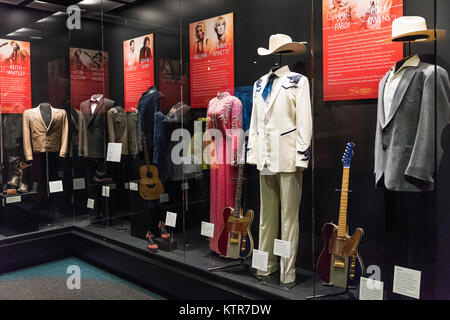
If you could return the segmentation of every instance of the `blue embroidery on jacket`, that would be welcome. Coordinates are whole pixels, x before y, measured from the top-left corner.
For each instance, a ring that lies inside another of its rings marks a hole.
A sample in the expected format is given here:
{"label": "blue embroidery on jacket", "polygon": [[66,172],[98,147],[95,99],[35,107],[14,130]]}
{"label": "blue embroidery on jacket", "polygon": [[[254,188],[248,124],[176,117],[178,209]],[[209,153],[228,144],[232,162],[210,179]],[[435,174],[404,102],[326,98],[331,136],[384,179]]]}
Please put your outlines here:
{"label": "blue embroidery on jacket", "polygon": [[302,76],[300,75],[295,75],[293,76],[288,76],[288,78],[290,81],[290,83],[294,84],[298,84],[298,83],[300,80]]}
{"label": "blue embroidery on jacket", "polygon": [[262,83],[262,79],[259,79],[256,83],[256,92],[260,92],[262,88],[261,83]]}
{"label": "blue embroidery on jacket", "polygon": [[309,160],[311,153],[311,147],[308,147],[308,149],[304,151],[297,151],[300,155],[304,155],[303,156],[302,160],[305,161]]}

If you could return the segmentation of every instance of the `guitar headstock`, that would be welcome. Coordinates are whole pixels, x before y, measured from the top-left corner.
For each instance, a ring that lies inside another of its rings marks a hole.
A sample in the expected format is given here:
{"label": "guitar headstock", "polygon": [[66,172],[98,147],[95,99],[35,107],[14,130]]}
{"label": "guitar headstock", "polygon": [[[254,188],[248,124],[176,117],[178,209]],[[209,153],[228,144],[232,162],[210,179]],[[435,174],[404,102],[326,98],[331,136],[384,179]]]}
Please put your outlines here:
{"label": "guitar headstock", "polygon": [[342,159],[342,164],[344,168],[349,168],[354,155],[354,150],[355,144],[352,142],[348,142]]}

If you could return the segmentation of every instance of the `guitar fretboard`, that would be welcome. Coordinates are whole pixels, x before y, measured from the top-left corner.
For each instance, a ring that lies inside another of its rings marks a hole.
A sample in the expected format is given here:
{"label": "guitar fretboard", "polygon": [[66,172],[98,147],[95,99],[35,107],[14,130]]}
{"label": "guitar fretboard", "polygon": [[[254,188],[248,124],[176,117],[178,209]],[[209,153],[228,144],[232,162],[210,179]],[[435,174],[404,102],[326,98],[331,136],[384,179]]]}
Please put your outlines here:
{"label": "guitar fretboard", "polygon": [[240,212],[241,198],[242,192],[243,178],[244,168],[244,164],[239,164],[239,168],[237,181],[235,198],[234,209],[234,215],[235,217],[239,217]]}
{"label": "guitar fretboard", "polygon": [[340,207],[339,211],[338,232],[338,237],[346,238],[347,234],[347,215],[348,201],[349,179],[350,168],[344,168],[343,171],[342,183],[341,190]]}

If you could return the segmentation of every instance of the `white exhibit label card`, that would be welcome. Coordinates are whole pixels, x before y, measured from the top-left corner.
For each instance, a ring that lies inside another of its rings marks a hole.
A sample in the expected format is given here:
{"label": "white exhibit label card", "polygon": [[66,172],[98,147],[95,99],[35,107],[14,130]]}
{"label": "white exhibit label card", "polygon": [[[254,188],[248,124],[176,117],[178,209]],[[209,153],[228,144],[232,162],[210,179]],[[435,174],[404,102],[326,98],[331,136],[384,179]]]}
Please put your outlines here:
{"label": "white exhibit label card", "polygon": [[130,182],[129,187],[130,185],[130,190],[133,191],[138,191],[138,184],[134,182]]}
{"label": "white exhibit label card", "polygon": [[88,198],[87,201],[87,208],[92,209],[94,209],[95,200],[93,199]]}
{"label": "white exhibit label card", "polygon": [[21,196],[9,196],[11,197],[6,197],[6,204],[20,203],[21,201]]}
{"label": "white exhibit label card", "polygon": [[252,259],[252,268],[266,272],[267,272],[268,262],[268,252],[263,251],[255,249],[253,250]]}
{"label": "white exhibit label card", "polygon": [[394,271],[393,292],[399,294],[414,298],[419,299],[420,293],[421,271],[419,271],[403,267],[395,266]]}
{"label": "white exhibit label card", "polygon": [[161,194],[160,197],[160,203],[165,203],[169,202],[169,197],[168,193],[163,193],[165,194]]}
{"label": "white exhibit label card", "polygon": [[214,236],[214,224],[202,221],[201,226],[201,235],[204,236],[211,238],[215,237]]}
{"label": "white exhibit label card", "polygon": [[169,211],[167,211],[165,224],[168,226],[173,227],[175,228],[176,224],[177,214]]}
{"label": "white exhibit label card", "polygon": [[63,192],[63,185],[62,180],[57,180],[59,181],[50,181],[49,184],[49,192],[52,193]]}
{"label": "white exhibit label card", "polygon": [[360,277],[360,284],[359,299],[362,300],[383,300],[383,293],[384,283],[380,281],[374,279],[362,277]]}
{"label": "white exhibit label card", "polygon": [[278,239],[274,239],[274,250],[273,254],[278,256],[286,258],[290,258],[291,250],[291,245],[289,241],[285,241]]}
{"label": "white exhibit label card", "polygon": [[110,187],[108,186],[102,186],[102,196],[106,197],[110,197]]}
{"label": "white exhibit label card", "polygon": [[124,189],[127,190],[130,188],[130,184],[127,182],[125,182],[124,185]]}
{"label": "white exhibit label card", "polygon": [[107,156],[107,161],[114,162],[120,162],[121,160],[122,143],[108,143]]}
{"label": "white exhibit label card", "polygon": [[74,190],[78,190],[85,189],[85,179],[83,178],[75,178],[77,179],[73,179],[73,188]]}

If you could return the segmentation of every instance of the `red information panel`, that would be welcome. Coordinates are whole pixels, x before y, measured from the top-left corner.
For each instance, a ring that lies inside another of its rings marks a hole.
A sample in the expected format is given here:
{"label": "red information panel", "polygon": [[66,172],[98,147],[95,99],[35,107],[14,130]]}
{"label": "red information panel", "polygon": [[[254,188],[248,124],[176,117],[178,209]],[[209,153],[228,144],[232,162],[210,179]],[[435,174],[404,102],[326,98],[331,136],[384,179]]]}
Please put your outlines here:
{"label": "red information panel", "polygon": [[30,43],[21,41],[2,39],[0,39],[0,111],[3,113],[22,113],[27,109],[31,108],[31,77],[30,54]]}
{"label": "red information panel", "polygon": [[391,27],[393,20],[403,15],[403,0],[323,0],[323,49],[324,101],[378,98],[378,82],[394,64],[403,57],[403,48],[401,43],[381,43],[377,41],[391,37]]}
{"label": "red information panel", "polygon": [[154,37],[152,33],[151,34],[128,40],[123,42],[124,66],[124,79],[125,109],[127,112],[136,110],[139,101],[143,93],[150,87],[154,85]]}
{"label": "red information panel", "polygon": [[67,93],[70,87],[69,77],[66,65],[66,59],[62,59],[64,58],[50,61],[47,64],[47,78],[48,84],[47,88],[48,94],[48,101],[51,105],[56,106],[63,106],[67,101]]}
{"label": "red information panel", "polygon": [[234,96],[234,52],[233,13],[223,15],[190,24],[190,81],[191,107],[198,108],[206,108],[210,100],[217,95],[218,91],[226,91]]}
{"label": "red information panel", "polygon": [[88,99],[95,94],[102,94],[107,97],[109,97],[109,56],[107,52],[77,48],[70,48],[70,74],[71,96],[71,101],[72,107],[79,108],[80,103]]}
{"label": "red information panel", "polygon": [[[180,70],[180,62],[177,60],[163,59],[159,59],[159,89],[165,96],[168,107],[171,107],[182,101],[187,104],[187,102],[189,92],[188,85],[188,81],[186,75],[182,74]],[[182,88],[183,97],[181,97],[181,90]]]}

